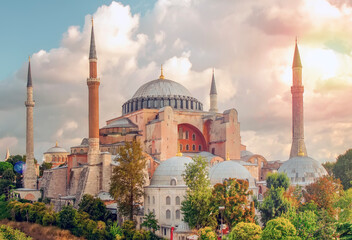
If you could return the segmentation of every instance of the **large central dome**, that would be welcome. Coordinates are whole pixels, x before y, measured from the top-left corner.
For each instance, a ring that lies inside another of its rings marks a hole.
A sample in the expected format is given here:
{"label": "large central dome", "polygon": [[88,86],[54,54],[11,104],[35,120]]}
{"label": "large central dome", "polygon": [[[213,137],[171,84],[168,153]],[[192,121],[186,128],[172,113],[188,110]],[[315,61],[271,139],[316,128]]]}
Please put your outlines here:
{"label": "large central dome", "polygon": [[174,81],[166,79],[156,79],[145,84],[140,87],[133,96],[132,98],[146,97],[163,96],[186,96],[191,97],[191,95],[189,91],[182,85]]}
{"label": "large central dome", "polygon": [[123,104],[122,109],[123,114],[127,114],[142,109],[158,109],[162,108],[166,106],[171,106],[172,108],[182,110],[180,109],[195,111],[202,111],[203,107],[202,103],[197,100],[196,98],[192,97],[190,92],[182,85],[174,81],[167,79],[160,78],[146,83],[139,88],[130,100]]}

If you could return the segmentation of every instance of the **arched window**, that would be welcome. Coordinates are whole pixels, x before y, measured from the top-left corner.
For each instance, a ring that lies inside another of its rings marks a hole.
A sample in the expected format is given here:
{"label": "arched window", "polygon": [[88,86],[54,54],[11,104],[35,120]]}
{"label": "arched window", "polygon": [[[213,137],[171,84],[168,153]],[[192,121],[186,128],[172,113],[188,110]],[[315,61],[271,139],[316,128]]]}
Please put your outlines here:
{"label": "arched window", "polygon": [[170,205],[171,203],[171,199],[168,195],[166,198],[166,205]]}
{"label": "arched window", "polygon": [[176,204],[176,205],[180,205],[180,197],[178,195],[175,200]]}
{"label": "arched window", "polygon": [[171,217],[171,211],[170,210],[166,210],[166,219],[170,219]]}
{"label": "arched window", "polygon": [[80,149],[80,154],[83,154],[84,152],[84,150],[82,149]]}
{"label": "arched window", "polygon": [[176,180],[174,177],[172,180],[171,178],[170,185],[172,186],[176,186]]}
{"label": "arched window", "polygon": [[180,219],[180,210],[176,210],[176,219]]}
{"label": "arched window", "polygon": [[153,195],[152,199],[152,203],[155,204],[155,197]]}
{"label": "arched window", "polygon": [[187,143],[186,148],[187,152],[189,149],[189,145]]}
{"label": "arched window", "polygon": [[183,145],[181,143],[180,145],[180,151],[184,150],[183,149]]}
{"label": "arched window", "polygon": [[196,140],[196,136],[194,132],[192,135],[192,140],[195,141]]}
{"label": "arched window", "polygon": [[198,147],[199,152],[200,151],[202,151],[202,146],[200,144]]}
{"label": "arched window", "polygon": [[187,131],[185,131],[185,139],[189,139],[189,132]]}
{"label": "arched window", "polygon": [[150,196],[148,196],[148,204],[150,204]]}
{"label": "arched window", "polygon": [[196,147],[193,143],[192,148],[192,150],[195,151],[196,149]]}

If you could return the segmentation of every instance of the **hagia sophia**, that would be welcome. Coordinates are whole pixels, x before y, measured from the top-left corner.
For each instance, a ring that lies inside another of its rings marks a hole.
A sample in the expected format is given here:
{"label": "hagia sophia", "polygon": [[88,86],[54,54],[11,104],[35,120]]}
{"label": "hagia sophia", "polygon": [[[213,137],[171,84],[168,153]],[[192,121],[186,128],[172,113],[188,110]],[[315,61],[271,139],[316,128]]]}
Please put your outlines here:
{"label": "hagia sophia", "polygon": [[99,129],[99,91],[100,79],[97,74],[98,60],[95,42],[93,20],[92,23],[89,56],[89,76],[87,80],[89,95],[88,103],[89,115],[89,136],[82,139],[80,145],[72,146],[69,152],[57,144],[44,153],[45,162],[52,162],[53,168],[45,171],[37,185],[32,161],[33,155],[33,90],[30,63],[28,68],[27,103],[27,169],[24,175],[24,188],[16,191],[24,198],[35,200],[39,190],[43,190],[43,197],[49,198],[56,208],[69,204],[77,206],[84,194],[90,194],[102,199],[109,209],[116,209],[116,204],[109,194],[110,178],[118,156],[119,148],[126,143],[135,139],[141,143],[147,161],[146,174],[147,174],[144,197],[143,215],[135,217],[139,224],[146,213],[154,212],[161,228],[157,234],[168,239],[173,226],[176,239],[182,239],[190,230],[186,223],[182,221],[181,203],[185,195],[187,187],[182,176],[186,164],[191,162],[193,157],[198,155],[204,157],[209,165],[209,176],[212,186],[229,178],[243,179],[249,182],[249,187],[260,201],[266,189],[266,175],[271,172],[283,172],[287,174],[292,184],[304,186],[327,173],[319,162],[308,157],[304,139],[303,102],[302,66],[296,40],[292,69],[293,73],[292,98],[292,146],[289,160],[285,162],[279,161],[268,161],[264,156],[250,152],[241,140],[240,124],[237,110],[233,108],[220,113],[218,110],[215,71],[209,78],[210,110],[203,109],[203,104],[178,82],[165,78],[162,66],[160,75],[157,79],[147,82],[138,88],[133,96],[122,105],[122,115],[106,120],[106,125]]}

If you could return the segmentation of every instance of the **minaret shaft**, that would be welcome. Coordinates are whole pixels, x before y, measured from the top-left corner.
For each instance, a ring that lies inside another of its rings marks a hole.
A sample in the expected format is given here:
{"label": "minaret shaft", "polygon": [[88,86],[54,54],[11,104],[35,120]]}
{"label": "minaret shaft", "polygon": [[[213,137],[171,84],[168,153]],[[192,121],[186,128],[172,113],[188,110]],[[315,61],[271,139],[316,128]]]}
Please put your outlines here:
{"label": "minaret shaft", "polygon": [[27,108],[26,115],[26,168],[24,174],[24,188],[33,189],[37,189],[37,177],[35,171],[34,155],[33,130],[33,111],[35,103],[33,100],[33,91],[31,74],[30,65],[30,61],[28,66],[27,89],[27,101],[25,102],[26,110]]}
{"label": "minaret shaft", "polygon": [[99,90],[100,80],[97,76],[97,58],[95,46],[94,29],[93,24],[92,26],[91,35],[91,39],[89,57],[89,77],[87,80],[88,90],[89,114],[88,112],[89,124],[89,150],[88,154],[92,156],[87,157],[89,162],[91,164],[97,163],[97,155],[99,152]]}
{"label": "minaret shaft", "polygon": [[304,140],[304,120],[303,103],[303,99],[304,87],[302,84],[302,67],[297,44],[296,42],[293,64],[292,68],[293,80],[293,84],[291,88],[292,98],[292,144],[291,149],[290,158],[297,156],[301,151],[306,157],[307,155],[306,147]]}

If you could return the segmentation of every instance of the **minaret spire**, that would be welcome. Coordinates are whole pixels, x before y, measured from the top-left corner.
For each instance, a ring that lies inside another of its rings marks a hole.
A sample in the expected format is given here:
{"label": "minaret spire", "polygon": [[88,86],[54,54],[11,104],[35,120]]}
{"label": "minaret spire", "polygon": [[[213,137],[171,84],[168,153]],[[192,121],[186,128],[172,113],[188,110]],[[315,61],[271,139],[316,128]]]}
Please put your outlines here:
{"label": "minaret spire", "polygon": [[94,22],[92,17],[91,38],[89,56],[89,79],[88,77],[87,82],[89,93],[89,108],[89,143],[88,160],[88,164],[96,164],[98,160],[100,151],[99,148],[99,92],[100,80],[97,76],[97,58],[95,42],[94,31],[94,25],[93,27]]}
{"label": "minaret spire", "polygon": [[304,87],[302,84],[302,66],[297,42],[297,38],[296,38],[294,55],[292,67],[293,80],[293,84],[291,88],[292,98],[292,144],[291,149],[290,158],[297,156],[307,156],[307,152],[304,140],[304,128],[303,99]]}
{"label": "minaret spire", "polygon": [[24,173],[24,188],[33,189],[37,189],[37,177],[35,172],[34,155],[33,132],[33,110],[35,103],[33,99],[33,90],[31,73],[30,58],[29,59],[28,64],[27,87],[27,100],[25,104],[27,110],[26,117],[26,169]]}
{"label": "minaret spire", "polygon": [[165,79],[164,75],[163,74],[163,66],[161,63],[161,76],[160,74],[159,79]]}
{"label": "minaret spire", "polygon": [[214,70],[213,68],[212,77],[210,93],[210,107],[209,112],[214,112],[214,113],[218,112],[217,99],[217,92],[215,78],[214,74]]}
{"label": "minaret spire", "polygon": [[9,160],[10,155],[9,148],[7,148],[6,157],[5,155],[5,160],[4,160],[5,162],[8,158]]}

